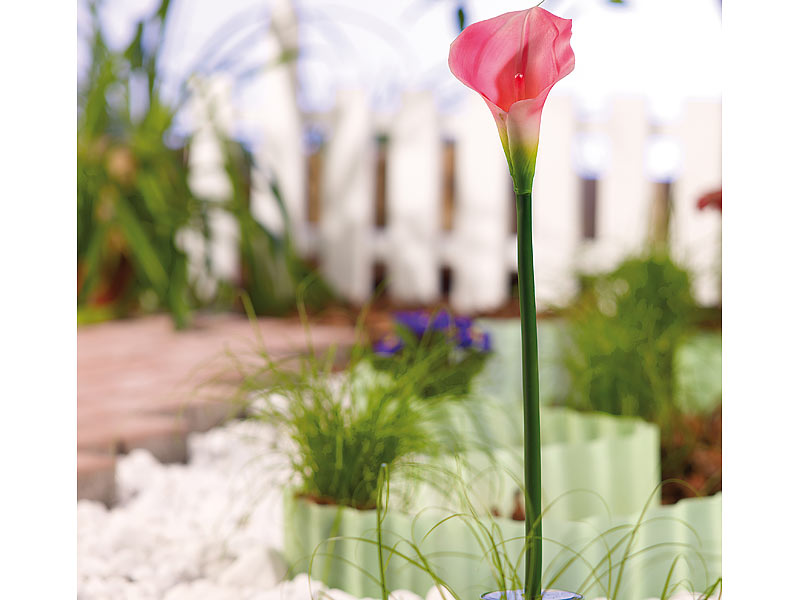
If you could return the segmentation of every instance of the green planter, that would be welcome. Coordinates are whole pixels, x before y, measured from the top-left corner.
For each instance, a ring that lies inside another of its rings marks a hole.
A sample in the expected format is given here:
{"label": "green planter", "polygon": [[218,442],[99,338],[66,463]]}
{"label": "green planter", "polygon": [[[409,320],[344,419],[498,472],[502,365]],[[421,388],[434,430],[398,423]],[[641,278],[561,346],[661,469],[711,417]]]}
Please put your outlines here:
{"label": "green planter", "polygon": [[[626,563],[617,600],[640,600],[647,597],[658,597],[676,556],[681,555],[670,580],[703,589],[721,574],[721,493],[714,497],[684,500],[673,506],[657,506],[648,511],[635,539],[631,557]],[[376,512],[333,506],[322,506],[287,494],[285,504],[285,552],[293,573],[307,572],[330,587],[341,589],[358,597],[380,597],[376,545]],[[389,511],[382,525],[384,543],[416,559],[416,554],[404,540],[415,540],[422,554],[428,557],[438,573],[461,598],[476,598],[488,590],[501,588],[473,532],[478,522],[471,519],[445,518],[452,513],[438,509],[429,509],[414,516],[395,510]],[[586,597],[609,596],[619,570],[616,566],[610,585],[605,570],[610,547],[634,527],[640,516],[638,512],[626,516],[610,517],[595,516],[579,521],[564,521],[546,515],[543,523],[545,580],[546,587],[576,590]],[[401,558],[390,557],[386,575],[388,589],[406,589],[424,597],[433,584],[430,577]],[[506,540],[504,546],[508,556],[516,558],[521,555],[524,523],[504,518],[479,520],[481,524],[494,530],[494,541]],[[576,560],[557,576],[573,555],[563,547],[581,552],[582,560]],[[602,581],[583,584],[595,566]],[[611,563],[618,564],[626,543],[611,553]],[[603,532],[609,532],[602,541],[596,538]],[[317,552],[310,569],[310,557]],[[350,539],[328,540],[337,536]]]}

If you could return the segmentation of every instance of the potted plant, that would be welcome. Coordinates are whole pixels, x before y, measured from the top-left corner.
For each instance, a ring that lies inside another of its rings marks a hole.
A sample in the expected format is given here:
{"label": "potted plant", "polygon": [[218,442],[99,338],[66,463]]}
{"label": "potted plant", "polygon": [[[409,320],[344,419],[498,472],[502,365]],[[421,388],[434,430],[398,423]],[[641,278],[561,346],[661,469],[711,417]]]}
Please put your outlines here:
{"label": "potted plant", "polygon": [[[369,366],[369,350],[357,344],[344,371],[334,372],[335,348],[326,356],[320,357],[311,352],[284,360],[274,360],[263,352],[259,352],[255,363],[241,357],[237,359],[242,375],[241,400],[247,402],[251,418],[267,421],[277,427],[276,449],[288,458],[291,474],[285,493],[286,553],[290,565],[304,569],[318,542],[345,532],[359,536],[374,529],[381,477],[390,476],[402,493],[396,494],[398,507],[413,492],[416,480],[426,477],[426,471],[418,465],[424,460],[459,452],[463,446],[463,436],[442,418],[442,406],[459,397],[452,394],[439,394],[426,398],[418,396],[418,373],[428,371],[434,357],[419,356],[413,368],[390,374]],[[358,594],[363,588],[362,583],[346,584],[334,573],[327,575],[319,562],[312,574],[330,585],[342,587]],[[329,554],[340,557],[347,556],[346,542],[334,542]],[[375,557],[364,556],[359,571],[373,571]]]}

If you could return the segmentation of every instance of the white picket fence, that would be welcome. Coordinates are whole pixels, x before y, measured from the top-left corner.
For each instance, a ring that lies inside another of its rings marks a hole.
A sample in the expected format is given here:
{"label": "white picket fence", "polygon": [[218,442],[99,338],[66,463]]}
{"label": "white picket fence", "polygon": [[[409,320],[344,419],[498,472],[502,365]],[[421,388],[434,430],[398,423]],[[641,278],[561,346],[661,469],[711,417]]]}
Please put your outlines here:
{"label": "white picket fence", "polygon": [[[301,115],[288,74],[276,69],[270,75],[274,84],[263,112],[242,118],[264,133],[264,142],[256,153],[252,206],[259,219],[274,229],[280,224],[268,187],[262,183],[267,172],[276,178],[288,208],[294,237],[304,255],[317,258],[324,276],[342,296],[356,303],[366,301],[373,293],[373,268],[379,262],[386,267],[389,295],[401,302],[427,304],[443,299],[440,272],[446,266],[452,275],[448,300],[456,311],[477,312],[498,308],[510,297],[510,276],[517,269],[510,178],[493,119],[482,100],[470,93],[457,111],[440,115],[430,92],[408,92],[397,114],[373,115],[364,94],[355,89],[339,93],[335,110],[326,115]],[[688,102],[678,120],[666,125],[651,124],[644,98],[618,98],[604,118],[582,119],[571,98],[553,94],[544,109],[533,201],[537,301],[540,307],[565,304],[576,290],[576,271],[611,268],[624,257],[642,249],[648,239],[658,181],[670,181],[672,202],[670,243],[674,256],[692,270],[697,297],[706,305],[719,302],[720,214],[696,209],[700,195],[721,187],[721,108],[718,102]],[[197,131],[190,154],[193,191],[203,197],[220,198],[226,194],[212,123],[230,134],[234,123],[229,108],[231,84],[218,78],[211,82],[196,104]],[[207,280],[236,277],[236,226],[220,214],[212,225],[212,272],[204,274],[195,259],[195,276]],[[325,132],[319,218],[313,225],[307,217],[308,157],[303,147],[303,126],[311,121]],[[445,139],[455,144],[453,228],[442,229]],[[376,227],[377,135],[386,135],[385,227]],[[593,236],[588,240],[583,231],[585,178],[596,179],[596,216]],[[202,242],[195,235],[193,254]]]}

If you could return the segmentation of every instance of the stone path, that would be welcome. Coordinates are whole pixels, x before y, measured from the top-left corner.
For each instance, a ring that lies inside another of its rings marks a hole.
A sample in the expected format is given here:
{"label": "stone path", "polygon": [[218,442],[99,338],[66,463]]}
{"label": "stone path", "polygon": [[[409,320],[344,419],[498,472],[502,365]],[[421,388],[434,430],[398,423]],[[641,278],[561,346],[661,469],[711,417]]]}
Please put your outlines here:
{"label": "stone path", "polygon": [[[238,378],[227,351],[240,356],[251,355],[258,347],[256,330],[246,318],[235,315],[197,316],[193,330],[176,332],[169,317],[163,315],[84,326],[78,329],[77,461],[78,497],[100,501],[110,505],[114,502],[115,476],[115,456],[135,448],[146,448],[163,462],[184,462],[187,455],[186,440],[188,432],[208,430],[238,412],[230,398]],[[308,347],[303,326],[295,320],[259,319],[258,327],[264,346],[272,357],[286,356]],[[323,352],[333,345],[344,349],[353,343],[353,329],[345,325],[314,325],[311,335],[315,352]]]}

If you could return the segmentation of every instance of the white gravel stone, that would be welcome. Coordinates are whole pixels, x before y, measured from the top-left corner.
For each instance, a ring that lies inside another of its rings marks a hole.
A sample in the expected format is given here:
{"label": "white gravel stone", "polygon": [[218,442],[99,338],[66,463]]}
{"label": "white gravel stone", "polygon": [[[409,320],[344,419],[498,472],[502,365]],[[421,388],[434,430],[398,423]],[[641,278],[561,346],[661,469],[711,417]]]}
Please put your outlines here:
{"label": "white gravel stone", "polygon": [[[226,572],[242,587],[245,583],[247,564],[256,576],[251,585],[274,587],[287,568],[275,559],[282,542],[282,518],[281,487],[286,481],[287,475],[283,459],[269,451],[274,435],[270,427],[255,423],[234,423],[226,427],[190,437],[190,464],[162,466],[147,450],[137,450],[119,459],[117,467],[119,504],[109,512],[100,503],[84,501],[78,502],[78,558],[79,596],[87,600],[136,594],[143,599],[160,599],[172,589],[208,577],[212,581]],[[257,551],[266,557],[259,565],[254,564]],[[138,588],[132,593],[128,588],[135,584]]]}
{"label": "white gravel stone", "polygon": [[252,587],[267,589],[274,587],[286,576],[288,569],[282,557],[275,549],[255,547],[243,553],[220,575],[218,582],[223,585],[243,587]]}
{"label": "white gravel stone", "polygon": [[158,461],[150,452],[144,449],[134,449],[122,460],[118,462],[116,470],[117,486],[117,502],[124,504],[137,495],[141,491],[158,483],[155,478],[162,476],[162,470]]}
{"label": "white gravel stone", "polygon": [[183,583],[174,587],[164,596],[164,600],[242,600],[241,596],[235,588],[225,587],[204,579],[200,579],[189,583]]}

